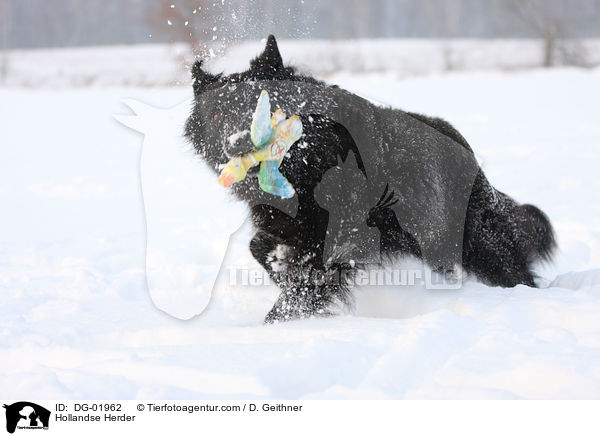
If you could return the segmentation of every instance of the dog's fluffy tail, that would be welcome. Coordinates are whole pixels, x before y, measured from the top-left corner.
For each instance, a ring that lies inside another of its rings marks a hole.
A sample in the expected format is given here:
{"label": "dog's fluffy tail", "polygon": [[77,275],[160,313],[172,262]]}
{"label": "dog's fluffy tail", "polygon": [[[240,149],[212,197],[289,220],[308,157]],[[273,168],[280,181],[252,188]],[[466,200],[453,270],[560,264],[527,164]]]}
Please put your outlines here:
{"label": "dog's fluffy tail", "polygon": [[539,260],[546,261],[550,260],[557,246],[554,231],[548,217],[539,209],[535,206],[529,204],[525,204],[519,207],[518,213],[522,226],[522,231],[526,234],[523,241],[529,262],[534,262]]}

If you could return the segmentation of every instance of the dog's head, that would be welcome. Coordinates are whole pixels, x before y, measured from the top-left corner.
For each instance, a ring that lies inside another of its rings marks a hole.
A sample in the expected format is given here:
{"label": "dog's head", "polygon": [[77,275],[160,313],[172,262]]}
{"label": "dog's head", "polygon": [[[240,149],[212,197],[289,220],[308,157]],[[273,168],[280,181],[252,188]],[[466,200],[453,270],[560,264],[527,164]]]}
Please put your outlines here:
{"label": "dog's head", "polygon": [[[202,61],[196,61],[192,69],[194,96],[194,109],[186,125],[186,135],[202,158],[216,171],[233,157],[250,152],[253,148],[249,133],[253,113],[260,88],[259,84],[280,90],[271,94],[273,106],[288,109],[288,115],[298,114],[302,121],[304,133],[300,141],[293,145],[280,167],[282,173],[299,193],[312,191],[325,172],[337,164],[339,155],[344,161],[350,149],[358,152],[350,135],[344,127],[323,115],[322,106],[315,111],[314,99],[309,92],[316,87],[333,89],[338,87],[328,85],[309,76],[300,74],[292,67],[284,65],[274,35],[269,35],[263,52],[250,62],[249,68],[245,71],[228,75],[211,73],[202,68]],[[233,186],[234,192],[252,191],[256,183],[245,180]],[[313,103],[313,111],[302,112],[311,104],[304,105],[305,101]],[[253,174],[252,168],[248,175]]]}
{"label": "dog's head", "polygon": [[229,160],[234,155],[238,155],[250,151],[249,138],[244,130],[250,127],[253,105],[241,102],[245,95],[236,85],[252,83],[258,81],[277,81],[288,82],[308,79],[296,74],[293,68],[284,66],[274,35],[269,35],[264,52],[251,61],[249,68],[245,71],[228,75],[210,73],[203,68],[202,60],[197,60],[191,70],[193,82],[194,98],[194,110],[187,123],[185,134],[190,139],[198,153],[215,169]]}

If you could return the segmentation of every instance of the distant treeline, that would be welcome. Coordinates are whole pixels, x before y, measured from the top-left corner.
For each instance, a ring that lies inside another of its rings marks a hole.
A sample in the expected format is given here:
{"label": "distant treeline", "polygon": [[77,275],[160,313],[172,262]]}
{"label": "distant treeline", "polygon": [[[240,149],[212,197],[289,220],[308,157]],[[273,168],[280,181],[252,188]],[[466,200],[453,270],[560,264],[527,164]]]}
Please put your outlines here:
{"label": "distant treeline", "polygon": [[318,38],[331,39],[409,37],[428,38],[507,38],[516,37],[567,38],[600,37],[600,0],[245,0],[0,0],[0,42],[2,48],[22,48],[122,44],[181,41],[209,44],[213,42],[262,38],[271,32],[282,38]]}

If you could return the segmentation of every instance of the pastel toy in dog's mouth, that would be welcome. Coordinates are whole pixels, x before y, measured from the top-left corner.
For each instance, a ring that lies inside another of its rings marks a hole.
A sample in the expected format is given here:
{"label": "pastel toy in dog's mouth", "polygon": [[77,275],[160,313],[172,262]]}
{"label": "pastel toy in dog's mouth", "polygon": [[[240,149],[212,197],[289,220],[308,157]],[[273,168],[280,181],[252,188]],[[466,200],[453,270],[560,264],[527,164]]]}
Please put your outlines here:
{"label": "pastel toy in dog's mouth", "polygon": [[279,172],[279,167],[290,148],[302,135],[302,122],[296,114],[286,119],[286,114],[279,108],[272,114],[267,90],[262,90],[252,119],[251,130],[251,139],[256,149],[245,155],[233,158],[225,165],[217,181],[226,188],[244,179],[249,168],[260,162],[259,185],[264,192],[285,198],[290,198],[294,196],[295,190],[286,178]]}

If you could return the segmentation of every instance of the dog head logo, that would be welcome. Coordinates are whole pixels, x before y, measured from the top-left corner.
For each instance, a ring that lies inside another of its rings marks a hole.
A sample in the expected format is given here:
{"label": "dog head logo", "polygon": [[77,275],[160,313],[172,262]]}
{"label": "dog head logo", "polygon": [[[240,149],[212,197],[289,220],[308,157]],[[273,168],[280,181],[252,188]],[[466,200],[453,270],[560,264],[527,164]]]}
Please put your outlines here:
{"label": "dog head logo", "polygon": [[34,403],[28,402],[18,402],[11,405],[4,405],[6,416],[6,428],[9,433],[14,433],[16,429],[48,429],[50,416],[51,412],[45,408]]}

